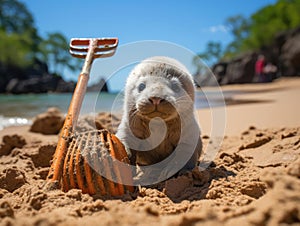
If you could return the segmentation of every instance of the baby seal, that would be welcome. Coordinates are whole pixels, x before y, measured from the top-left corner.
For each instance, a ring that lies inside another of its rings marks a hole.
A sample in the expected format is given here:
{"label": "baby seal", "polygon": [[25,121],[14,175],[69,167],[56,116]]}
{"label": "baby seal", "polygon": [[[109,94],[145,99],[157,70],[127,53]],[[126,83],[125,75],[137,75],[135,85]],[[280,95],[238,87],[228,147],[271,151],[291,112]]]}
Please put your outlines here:
{"label": "baby seal", "polygon": [[194,115],[194,98],[195,94],[194,85],[192,77],[186,68],[176,60],[168,57],[157,56],[149,58],[143,61],[134,68],[129,75],[125,87],[124,110],[121,122],[116,135],[125,145],[132,164],[140,166],[149,166],[160,162],[167,158],[176,150],[178,150],[176,161],[170,160],[168,164],[177,164],[179,155],[179,161],[184,161],[182,167],[177,170],[192,170],[196,165],[202,149],[202,143],[200,137],[200,130]]}

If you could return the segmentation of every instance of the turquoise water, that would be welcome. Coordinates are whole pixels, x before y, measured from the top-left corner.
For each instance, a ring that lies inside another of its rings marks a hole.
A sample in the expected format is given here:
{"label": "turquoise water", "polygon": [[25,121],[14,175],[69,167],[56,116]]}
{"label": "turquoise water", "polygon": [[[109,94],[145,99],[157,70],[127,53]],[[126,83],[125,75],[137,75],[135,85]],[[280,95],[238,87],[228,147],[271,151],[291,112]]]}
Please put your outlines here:
{"label": "turquoise water", "polygon": [[[55,107],[59,108],[63,112],[67,112],[68,107],[72,97],[72,93],[67,93],[65,94],[39,94],[11,95],[0,95],[0,115],[7,117],[21,117],[30,118],[35,116],[35,115],[45,111],[50,107]],[[98,95],[98,93],[87,93],[85,97],[82,109],[83,113],[89,113],[90,110],[94,109],[98,111],[109,111],[115,103],[114,103],[116,98],[120,99],[117,94],[109,94],[105,93]]]}
{"label": "turquoise water", "polygon": [[[0,94],[0,130],[7,126],[14,125],[19,125],[30,124],[33,117],[40,113],[45,112],[50,107],[58,107],[63,113],[67,112],[72,96],[72,93],[67,93],[61,94],[51,93],[49,94],[34,94],[10,95]],[[109,112],[119,112],[122,110],[123,102],[123,93],[110,94],[106,93],[89,92],[91,93],[86,93],[80,114],[86,114],[104,111]],[[197,109],[221,106],[223,104],[222,99],[222,94],[218,92],[204,92],[196,91],[195,106]]]}
{"label": "turquoise water", "polygon": [[[16,125],[24,125],[32,123],[32,118],[38,114],[46,111],[50,107],[56,107],[60,109],[63,113],[67,112],[72,96],[72,93],[57,94],[54,93],[50,94],[32,94],[14,95],[10,95],[0,94],[0,130],[7,126]],[[81,110],[80,114],[87,114],[97,112],[105,111],[120,112],[122,109],[123,101],[122,103],[123,95],[121,94],[114,94],[102,93],[100,94],[91,92],[86,94]]]}

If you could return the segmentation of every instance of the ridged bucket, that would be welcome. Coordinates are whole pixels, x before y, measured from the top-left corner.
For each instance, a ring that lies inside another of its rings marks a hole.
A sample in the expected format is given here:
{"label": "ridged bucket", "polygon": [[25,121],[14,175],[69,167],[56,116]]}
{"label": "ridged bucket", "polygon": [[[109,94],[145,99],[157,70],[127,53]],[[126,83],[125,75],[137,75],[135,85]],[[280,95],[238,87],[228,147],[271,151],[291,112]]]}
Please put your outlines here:
{"label": "ridged bucket", "polygon": [[[130,185],[124,185],[124,182],[132,181],[132,175],[128,157],[123,144],[121,142],[115,135],[111,134],[106,130],[95,130],[86,132],[74,134],[71,136],[64,162],[62,178],[62,187],[65,192],[74,188],[82,189],[83,193],[87,193],[92,195],[97,194],[111,196],[119,196],[123,195],[127,192],[134,192],[134,187]],[[115,164],[116,161],[119,161],[125,164]]]}

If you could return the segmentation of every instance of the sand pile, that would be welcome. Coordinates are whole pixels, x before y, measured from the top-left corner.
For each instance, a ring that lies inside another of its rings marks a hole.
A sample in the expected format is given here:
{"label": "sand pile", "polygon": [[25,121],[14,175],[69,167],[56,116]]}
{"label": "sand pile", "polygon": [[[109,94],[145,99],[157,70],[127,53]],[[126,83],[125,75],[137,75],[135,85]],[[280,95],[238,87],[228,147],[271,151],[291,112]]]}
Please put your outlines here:
{"label": "sand pile", "polygon": [[[128,194],[122,197],[113,199],[105,199],[84,194],[79,190],[73,189],[66,193],[46,186],[45,179],[49,169],[49,162],[56,148],[57,135],[46,135],[30,132],[28,127],[8,128],[0,132],[1,141],[0,150],[0,225],[104,225],[108,224],[139,225],[195,225],[274,225],[300,223],[300,128],[259,129],[252,126],[238,136],[225,137],[221,148],[213,163],[205,170],[201,172],[195,170],[150,187],[141,187],[133,194]],[[105,114],[99,114],[98,121],[103,128],[111,123],[111,115]],[[204,136],[203,141],[206,146],[210,141],[209,136]]]}

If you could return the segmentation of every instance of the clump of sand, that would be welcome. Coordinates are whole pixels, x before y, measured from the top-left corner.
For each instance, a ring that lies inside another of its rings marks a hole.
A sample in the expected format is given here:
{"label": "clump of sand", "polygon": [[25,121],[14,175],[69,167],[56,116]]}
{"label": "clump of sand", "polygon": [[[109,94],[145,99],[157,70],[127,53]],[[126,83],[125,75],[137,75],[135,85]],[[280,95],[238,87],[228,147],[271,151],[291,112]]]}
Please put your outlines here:
{"label": "clump of sand", "polygon": [[[49,169],[49,163],[56,147],[57,135],[46,135],[30,132],[28,127],[7,128],[0,132],[2,140],[0,147],[0,224],[5,225],[80,225],[84,224],[93,225],[123,224],[128,225],[191,225],[195,224],[208,225],[272,225],[300,223],[300,128],[259,129],[252,126],[238,136],[225,137],[221,147],[216,157],[209,167],[203,171],[194,170],[183,175],[171,178],[166,181],[150,187],[140,187],[135,193],[112,199],[106,199],[85,194],[75,188],[66,193],[46,186],[45,179]],[[97,118],[103,128],[110,128],[111,115],[103,114]],[[207,136],[203,136],[204,147],[208,144],[211,139]],[[90,123],[89,119],[82,123]]]}
{"label": "clump of sand", "polygon": [[58,108],[52,107],[47,110],[47,111],[36,116],[30,128],[30,131],[45,134],[58,134],[64,122],[64,117],[62,113]]}

